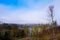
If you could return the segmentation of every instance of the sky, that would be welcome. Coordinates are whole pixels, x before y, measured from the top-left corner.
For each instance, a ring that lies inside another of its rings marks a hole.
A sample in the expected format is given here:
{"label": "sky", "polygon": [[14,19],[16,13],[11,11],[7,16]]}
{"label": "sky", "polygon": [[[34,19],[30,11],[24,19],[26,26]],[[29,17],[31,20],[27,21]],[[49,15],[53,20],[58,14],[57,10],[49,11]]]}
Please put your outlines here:
{"label": "sky", "polygon": [[59,6],[60,2],[60,0],[0,0],[0,21],[3,22],[7,23],[11,23],[24,24],[32,24],[45,23],[49,23],[48,10],[50,5],[54,5],[54,19],[58,22],[56,23],[60,24],[60,20],[59,22],[60,18],[59,19],[60,15],[59,17],[60,10],[59,12],[60,8],[60,4]]}

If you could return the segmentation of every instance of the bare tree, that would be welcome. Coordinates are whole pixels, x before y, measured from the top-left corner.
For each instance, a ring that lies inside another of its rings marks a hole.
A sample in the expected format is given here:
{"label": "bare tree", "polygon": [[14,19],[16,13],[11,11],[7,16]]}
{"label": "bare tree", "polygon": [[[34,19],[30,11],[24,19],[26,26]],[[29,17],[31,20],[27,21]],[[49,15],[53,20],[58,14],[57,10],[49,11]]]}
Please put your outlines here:
{"label": "bare tree", "polygon": [[53,19],[54,19],[54,15],[53,10],[54,6],[52,5],[53,6],[49,6],[49,15],[51,17],[48,17],[52,20],[49,21],[53,24],[54,20]]}
{"label": "bare tree", "polygon": [[54,30],[53,26],[54,28],[54,21],[55,23],[54,19],[54,15],[53,10],[54,6],[52,5],[50,6],[49,7],[49,13],[50,11],[49,15],[51,19],[50,22],[51,20],[51,28],[53,28],[52,33],[52,38],[51,36],[52,40],[54,40],[54,34],[55,36]]}

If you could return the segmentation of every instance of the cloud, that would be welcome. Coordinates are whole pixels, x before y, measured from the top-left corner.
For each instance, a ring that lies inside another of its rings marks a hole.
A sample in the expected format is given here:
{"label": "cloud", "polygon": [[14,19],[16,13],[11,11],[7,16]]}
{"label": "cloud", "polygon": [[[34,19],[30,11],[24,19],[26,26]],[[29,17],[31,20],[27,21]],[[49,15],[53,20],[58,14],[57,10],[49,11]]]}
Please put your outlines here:
{"label": "cloud", "polygon": [[55,0],[54,5],[54,11],[55,17],[54,17],[57,21],[57,22],[60,26],[60,7],[59,3],[60,5],[60,0]]}
{"label": "cloud", "polygon": [[[25,7],[25,5],[24,7],[20,7],[22,4],[16,9],[12,6],[10,5],[11,6],[5,5],[0,5],[1,7],[0,8],[3,10],[0,10],[1,15],[2,14],[0,18],[3,22],[12,23],[17,23],[21,24],[30,23],[47,23],[46,14],[48,13],[46,11],[48,6],[49,6],[50,3],[46,4],[45,3],[41,4],[41,3],[37,1],[37,3],[36,3],[31,0],[28,1],[29,0],[24,0],[24,3],[22,0],[23,4],[23,6],[25,2],[27,2],[27,6],[29,7]],[[21,1],[17,2],[19,3]],[[19,5],[20,4],[18,4],[18,5]],[[2,17],[2,15],[3,15],[3,16]]]}
{"label": "cloud", "polygon": [[46,17],[46,10],[45,12],[46,9],[47,8],[43,9],[42,11],[38,10],[28,10],[22,9],[18,9],[12,12],[8,15],[4,17],[2,17],[4,21],[4,22],[11,23],[17,23],[21,24],[32,23],[46,23],[47,21],[45,17]]}

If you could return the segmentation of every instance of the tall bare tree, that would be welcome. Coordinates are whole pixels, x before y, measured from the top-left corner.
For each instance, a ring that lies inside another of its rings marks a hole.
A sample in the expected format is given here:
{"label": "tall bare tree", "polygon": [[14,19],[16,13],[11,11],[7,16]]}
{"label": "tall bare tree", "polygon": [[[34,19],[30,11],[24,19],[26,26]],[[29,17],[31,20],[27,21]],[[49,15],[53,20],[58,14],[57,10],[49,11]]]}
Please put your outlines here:
{"label": "tall bare tree", "polygon": [[[49,15],[51,19],[50,22],[51,20],[51,28],[55,27],[54,26],[54,21],[55,23],[54,19],[54,15],[53,11],[54,7],[52,4],[50,7],[49,5],[49,13],[50,11]],[[52,40],[54,40],[54,34],[55,36],[54,30],[53,28],[52,33],[52,38],[51,36]]]}
{"label": "tall bare tree", "polygon": [[53,6],[49,6],[49,15],[51,19],[52,20],[50,20],[53,25],[54,21],[54,15],[53,10],[54,6],[52,5]]}

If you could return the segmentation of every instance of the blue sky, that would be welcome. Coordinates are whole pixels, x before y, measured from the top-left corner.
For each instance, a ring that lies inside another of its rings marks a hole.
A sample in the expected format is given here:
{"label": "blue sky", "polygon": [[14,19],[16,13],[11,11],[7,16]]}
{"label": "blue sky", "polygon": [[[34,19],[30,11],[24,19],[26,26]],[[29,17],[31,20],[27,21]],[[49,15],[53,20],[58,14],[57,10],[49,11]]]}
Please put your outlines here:
{"label": "blue sky", "polygon": [[54,5],[54,11],[55,15],[54,13],[55,16],[56,21],[57,19],[58,24],[60,24],[59,19],[60,21],[59,14],[60,12],[59,11],[60,7],[59,9],[60,6],[58,4],[60,3],[59,0],[0,0],[0,21],[10,23],[17,23],[21,24],[30,23],[48,23],[49,22],[48,19],[47,15],[48,13],[47,12],[49,5]]}

